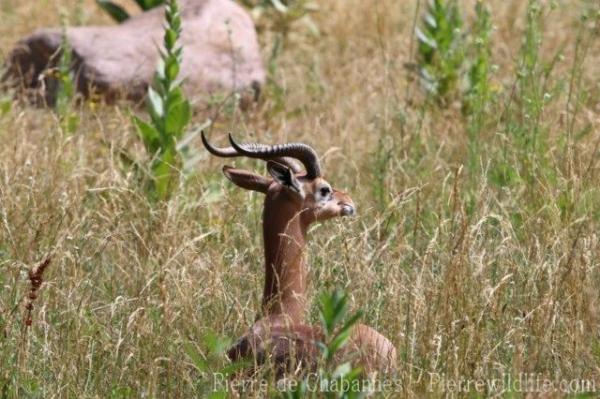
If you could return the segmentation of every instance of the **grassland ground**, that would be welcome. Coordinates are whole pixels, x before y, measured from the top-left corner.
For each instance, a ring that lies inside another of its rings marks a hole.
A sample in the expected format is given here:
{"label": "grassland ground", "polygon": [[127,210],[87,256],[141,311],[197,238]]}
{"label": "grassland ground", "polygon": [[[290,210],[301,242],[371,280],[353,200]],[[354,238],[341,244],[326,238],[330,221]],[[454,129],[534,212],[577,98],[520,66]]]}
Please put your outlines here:
{"label": "grassland ground", "polygon": [[[492,22],[490,75],[485,84],[487,95],[466,112],[460,90],[439,102],[424,92],[412,65],[418,63],[414,27],[420,23],[426,1],[322,1],[312,16],[319,34],[299,22],[293,25],[278,58],[271,57],[275,36],[267,23],[258,33],[270,71],[260,104],[244,113],[235,107],[195,108],[192,126],[213,118],[210,136],[221,144],[230,130],[240,138],[270,143],[302,140],[319,150],[327,179],[351,195],[358,207],[358,217],[321,224],[312,229],[308,248],[310,316],[316,322],[316,298],[321,291],[340,286],[350,295],[351,308],[365,310],[363,321],[390,337],[398,349],[398,391],[405,396],[448,394],[448,381],[502,380],[528,374],[552,381],[592,381],[600,391],[600,153],[600,7],[595,1],[486,1]],[[260,306],[263,276],[260,196],[232,187],[221,174],[222,160],[209,157],[197,139],[192,147],[201,160],[168,203],[152,204],[118,156],[124,148],[140,159],[147,157],[130,121],[131,104],[106,105],[88,100],[71,107],[78,120],[73,130],[66,129],[55,112],[13,100],[8,92],[0,94],[0,397],[202,397],[207,385],[195,365],[194,357],[205,359],[217,370],[227,362],[208,355],[207,336],[237,337],[251,325]],[[112,24],[91,0],[0,1],[0,58],[4,58],[17,39],[39,27],[60,25],[61,11],[71,24]],[[32,311],[32,326],[23,325],[30,284],[27,272],[48,257],[52,257]],[[473,20],[474,1],[459,1],[466,25]],[[264,166],[251,160],[234,160],[237,166],[264,172]],[[560,385],[551,395],[562,396]],[[481,396],[495,393],[487,387]]]}

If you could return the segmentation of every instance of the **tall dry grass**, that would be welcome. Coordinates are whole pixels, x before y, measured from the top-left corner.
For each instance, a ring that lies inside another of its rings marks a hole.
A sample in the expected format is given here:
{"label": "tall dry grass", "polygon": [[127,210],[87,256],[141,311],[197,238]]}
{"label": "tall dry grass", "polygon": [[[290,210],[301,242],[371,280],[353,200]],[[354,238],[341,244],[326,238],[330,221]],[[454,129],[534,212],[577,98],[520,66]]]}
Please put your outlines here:
{"label": "tall dry grass", "polygon": [[[231,130],[241,137],[268,142],[305,141],[320,151],[328,180],[351,194],[358,207],[358,218],[321,224],[312,230],[309,248],[311,317],[315,319],[317,292],[337,285],[346,288],[354,308],[365,310],[365,322],[387,335],[398,346],[400,394],[443,396],[449,389],[431,376],[459,381],[532,373],[553,380],[588,379],[600,390],[600,267],[598,233],[600,213],[599,142],[600,110],[598,5],[590,1],[543,1],[538,68],[526,80],[517,78],[526,23],[527,3],[519,1],[489,1],[494,26],[492,54],[497,68],[490,83],[494,94],[476,138],[480,145],[476,163],[469,164],[468,121],[457,103],[442,108],[426,100],[416,78],[403,66],[414,61],[413,24],[418,1],[323,1],[314,17],[321,32],[313,38],[299,25],[293,31],[271,77],[281,90],[266,88],[261,106],[245,114],[232,108],[222,111],[212,130],[212,138]],[[190,180],[166,205],[151,205],[132,177],[122,173],[118,150],[125,148],[142,157],[144,151],[131,125],[127,105],[107,106],[85,103],[75,109],[81,120],[74,134],[66,133],[53,112],[14,102],[0,118],[0,390],[2,397],[172,397],[200,396],[208,382],[194,366],[188,348],[205,357],[208,351],[204,338],[209,333],[236,338],[252,324],[259,306],[262,287],[261,196],[233,188],[220,173],[222,161],[204,156]],[[39,26],[60,24],[59,9],[64,9],[73,23],[111,23],[89,0],[35,1],[0,0],[0,54],[6,54],[16,40]],[[53,258],[33,308],[31,328],[23,335],[22,322],[29,290],[28,271],[51,253]],[[267,60],[274,36],[265,30],[260,38]],[[261,172],[265,168],[257,162],[238,160],[235,164]],[[542,144],[529,146],[528,136],[537,131]],[[199,124],[212,115],[198,111],[193,120]],[[470,14],[474,1],[460,2]],[[539,108],[535,103],[538,94],[545,99]],[[587,8],[591,17],[581,20]]]}

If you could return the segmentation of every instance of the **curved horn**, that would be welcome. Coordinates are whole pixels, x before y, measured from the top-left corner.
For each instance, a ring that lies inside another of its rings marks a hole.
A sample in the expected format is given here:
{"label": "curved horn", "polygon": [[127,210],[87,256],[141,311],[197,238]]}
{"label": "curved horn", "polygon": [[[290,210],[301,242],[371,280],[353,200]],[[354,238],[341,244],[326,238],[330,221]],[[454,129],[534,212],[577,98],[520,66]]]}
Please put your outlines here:
{"label": "curved horn", "polygon": [[220,148],[216,147],[209,143],[205,135],[204,130],[201,130],[201,137],[203,144],[208,151],[212,154],[219,157],[231,157],[242,156],[235,149],[231,147],[225,148]]}
{"label": "curved horn", "polygon": [[[228,158],[232,157],[245,156],[245,154],[238,152],[234,147],[220,148],[216,147],[209,143],[207,139],[203,130],[201,132],[201,138],[204,145],[207,150],[212,154],[216,156]],[[297,173],[301,172],[301,168],[293,158],[283,156],[285,157],[278,157],[260,158],[265,160],[270,159],[290,167],[293,173]],[[251,144],[257,148],[266,149],[270,146],[259,144]]]}
{"label": "curved horn", "polygon": [[322,176],[320,166],[317,154],[312,147],[302,143],[291,143],[271,146],[259,144],[237,144],[230,133],[229,139],[232,146],[237,152],[248,157],[264,159],[270,159],[274,160],[279,157],[291,157],[299,160],[304,166],[307,172],[306,176],[310,179]]}

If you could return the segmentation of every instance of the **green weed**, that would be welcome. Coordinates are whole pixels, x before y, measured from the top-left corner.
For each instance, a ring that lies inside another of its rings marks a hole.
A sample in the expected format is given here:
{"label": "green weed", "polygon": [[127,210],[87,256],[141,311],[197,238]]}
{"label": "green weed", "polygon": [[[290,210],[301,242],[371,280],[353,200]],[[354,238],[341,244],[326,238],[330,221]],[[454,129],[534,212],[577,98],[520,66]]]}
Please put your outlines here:
{"label": "green weed", "polygon": [[362,315],[361,311],[348,316],[348,295],[341,290],[337,289],[331,292],[323,292],[319,298],[319,319],[325,335],[325,342],[319,343],[322,355],[317,373],[317,382],[304,380],[300,381],[282,395],[289,399],[312,398],[318,397],[351,399],[364,397],[368,393],[363,391],[360,378],[362,369],[352,367],[351,362],[347,359],[340,360],[340,355],[350,338],[351,331]]}
{"label": "green weed", "polygon": [[147,189],[152,199],[167,200],[178,183],[182,162],[180,154],[177,148],[177,142],[183,135],[191,117],[191,109],[189,101],[184,96],[178,77],[182,60],[183,49],[177,45],[181,30],[181,20],[176,0],[172,0],[167,3],[165,10],[166,27],[165,25],[164,44],[165,50],[161,52],[161,60],[154,77],[154,85],[148,89],[147,109],[151,118],[150,123],[144,121],[137,116],[133,117],[135,126],[148,154],[151,158],[148,169],[150,175],[147,184]]}
{"label": "green weed", "polygon": [[463,20],[458,2],[454,0],[430,0],[427,4],[427,8],[420,27],[416,27],[416,35],[418,40],[417,57],[418,70],[422,85],[426,92],[434,98],[444,102],[452,100],[460,88],[461,69],[463,68],[464,61]]}

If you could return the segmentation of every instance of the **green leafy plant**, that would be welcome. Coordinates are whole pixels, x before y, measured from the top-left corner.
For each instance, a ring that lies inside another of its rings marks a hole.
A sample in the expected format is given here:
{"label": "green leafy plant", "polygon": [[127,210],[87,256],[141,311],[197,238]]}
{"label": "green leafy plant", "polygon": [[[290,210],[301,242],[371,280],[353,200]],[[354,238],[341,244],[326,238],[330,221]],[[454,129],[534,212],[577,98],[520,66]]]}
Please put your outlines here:
{"label": "green leafy plant", "polygon": [[13,105],[14,89],[12,89],[7,81],[7,68],[4,59],[0,56],[0,75],[0,118],[9,113],[12,109]]}
{"label": "green leafy plant", "polygon": [[475,7],[475,18],[472,33],[472,59],[474,60],[468,71],[468,87],[465,94],[466,99],[463,109],[464,113],[481,111],[489,99],[491,93],[489,81],[492,68],[491,51],[491,44],[492,24],[490,12],[488,8],[483,1],[477,1]]}
{"label": "green leafy plant", "polygon": [[542,28],[541,23],[543,7],[537,0],[529,0],[526,15],[526,24],[523,43],[521,49],[517,77],[518,88],[525,99],[520,104],[520,112],[527,129],[514,129],[515,136],[519,141],[520,146],[528,152],[544,151],[542,147],[544,141],[543,130],[540,118],[544,107],[544,91],[547,86],[544,81],[549,73],[540,54],[540,49],[542,42]]}
{"label": "green leafy plant", "polygon": [[67,25],[67,19],[66,15],[62,15],[62,33],[60,49],[60,56],[57,67],[52,72],[52,78],[56,83],[56,96],[54,106],[60,121],[61,128],[67,133],[73,133],[77,128],[79,120],[78,116],[73,111],[73,106],[75,95],[75,86],[72,68],[73,58],[72,49],[68,40],[66,29]]}
{"label": "green leafy plant", "polygon": [[0,97],[0,117],[5,115],[9,113],[11,111],[12,107],[12,98],[8,95]]}
{"label": "green leafy plant", "polygon": [[[125,9],[121,6],[109,0],[96,0],[96,4],[100,7],[113,18],[117,22],[121,23],[125,21],[130,18],[130,16]],[[144,11],[146,11],[166,3],[165,0],[136,0],[137,5]]]}
{"label": "green leafy plant", "polygon": [[183,49],[177,46],[181,31],[181,20],[176,0],[169,0],[166,5],[165,12],[166,23],[164,38],[164,51],[160,51],[161,59],[154,77],[154,85],[148,89],[147,109],[150,115],[150,122],[145,121],[136,116],[132,116],[134,123],[148,153],[152,157],[148,170],[150,177],[147,188],[152,199],[163,200],[168,199],[179,177],[179,170],[182,164],[181,155],[177,147],[177,141],[182,138],[185,129],[191,118],[191,107],[189,101],[185,98],[181,86],[181,81],[177,79],[179,74]]}
{"label": "green leafy plant", "polygon": [[318,384],[311,389],[307,380],[300,381],[293,389],[285,392],[285,397],[292,399],[311,397],[340,398],[347,399],[362,398],[368,393],[361,384],[360,377],[362,372],[360,368],[352,366],[351,361],[342,358],[342,350],[349,341],[352,330],[362,315],[360,311],[348,316],[348,295],[341,290],[337,289],[332,292],[324,292],[319,298],[319,317],[325,338],[324,342],[318,344],[322,353],[318,371]]}
{"label": "green leafy plant", "polygon": [[[228,390],[226,384],[231,375],[250,365],[245,361],[228,362],[226,359],[226,352],[233,342],[229,338],[220,336],[212,332],[208,332],[202,339],[204,350],[200,350],[194,342],[185,342],[183,348],[187,356],[193,365],[200,374],[199,385],[196,393],[211,399],[226,398]],[[223,378],[216,383],[215,378]]]}
{"label": "green leafy plant", "polygon": [[70,69],[72,61],[72,51],[65,32],[63,32],[61,46],[61,54],[55,75],[58,79],[58,85],[56,95],[56,108],[59,114],[63,114],[66,113],[74,94],[74,86]]}
{"label": "green leafy plant", "polygon": [[469,158],[468,163],[471,170],[477,168],[477,158],[480,151],[480,132],[485,128],[488,106],[492,96],[490,77],[492,70],[491,42],[492,28],[491,15],[483,1],[477,1],[475,7],[475,19],[472,31],[471,46],[471,57],[473,61],[468,71],[468,86],[465,93],[462,110],[469,122],[467,129],[468,137]]}
{"label": "green leafy plant", "polygon": [[418,70],[422,85],[426,91],[440,101],[448,100],[456,91],[460,82],[461,70],[465,59],[462,41],[463,35],[462,31],[463,21],[457,1],[453,0],[429,0],[421,27],[417,27],[415,31],[418,42],[417,53]]}
{"label": "green leafy plant", "polygon": [[543,4],[536,0],[529,0],[525,17],[525,29],[517,63],[515,86],[516,100],[509,103],[505,112],[505,129],[504,133],[506,138],[502,144],[502,151],[498,152],[491,174],[491,181],[499,186],[511,186],[521,184],[525,181],[533,182],[537,180],[554,179],[552,169],[547,166],[548,146],[548,126],[544,123],[543,112],[547,101],[552,98],[551,94],[554,90],[550,82],[550,77],[563,49],[558,50],[555,57],[548,61],[544,59],[541,53],[541,47],[543,40],[543,28],[542,24],[544,8]]}

